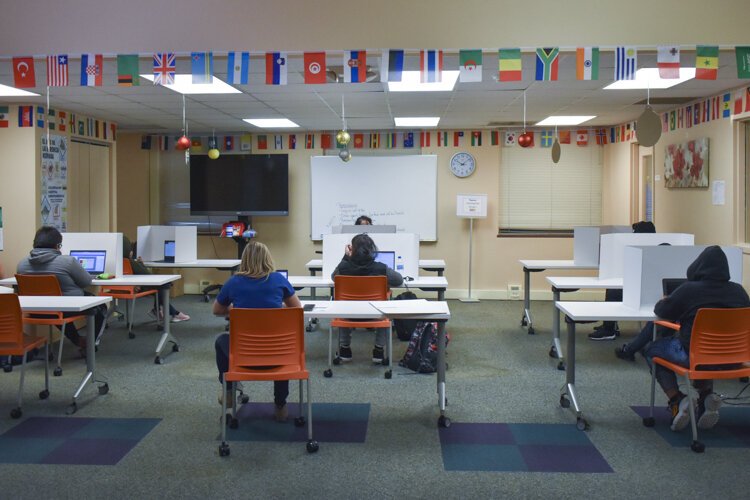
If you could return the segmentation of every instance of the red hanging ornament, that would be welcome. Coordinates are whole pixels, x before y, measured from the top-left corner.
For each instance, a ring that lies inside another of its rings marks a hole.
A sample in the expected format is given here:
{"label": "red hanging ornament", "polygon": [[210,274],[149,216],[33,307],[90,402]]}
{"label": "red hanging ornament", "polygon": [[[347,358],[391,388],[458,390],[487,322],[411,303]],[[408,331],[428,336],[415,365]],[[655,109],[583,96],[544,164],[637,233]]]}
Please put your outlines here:
{"label": "red hanging ornament", "polygon": [[189,138],[183,135],[183,136],[178,139],[176,143],[176,149],[182,151],[189,149],[191,145],[191,142]]}
{"label": "red hanging ornament", "polygon": [[527,132],[525,132],[518,136],[517,142],[521,147],[526,148],[530,146],[533,142],[533,138],[531,134]]}

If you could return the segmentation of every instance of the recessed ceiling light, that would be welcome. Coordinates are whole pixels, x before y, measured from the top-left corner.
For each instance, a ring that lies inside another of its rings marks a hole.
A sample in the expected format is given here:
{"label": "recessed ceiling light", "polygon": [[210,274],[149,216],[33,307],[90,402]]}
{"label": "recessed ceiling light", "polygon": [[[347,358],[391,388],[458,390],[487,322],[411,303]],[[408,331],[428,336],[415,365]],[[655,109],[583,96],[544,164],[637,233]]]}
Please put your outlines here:
{"label": "recessed ceiling light", "polygon": [[[182,94],[224,94],[241,93],[241,91],[226,83],[215,76],[212,79],[212,83],[206,84],[192,84],[192,75],[188,74],[176,74],[174,85],[164,85],[164,87]],[[141,74],[140,77],[150,81],[154,80],[154,74]]]}
{"label": "recessed ceiling light", "polygon": [[624,89],[666,89],[682,83],[695,77],[695,68],[680,68],[679,73],[680,77],[673,79],[664,79],[660,78],[658,68],[642,68],[636,71],[636,78],[633,80],[622,80],[616,81],[603,88],[607,90]]}
{"label": "recessed ceiling light", "polygon": [[537,126],[555,126],[578,125],[582,123],[591,120],[597,116],[550,116],[535,124]]}
{"label": "recessed ceiling light", "polygon": [[402,71],[402,82],[388,82],[388,89],[392,92],[410,92],[433,91],[449,91],[453,90],[459,75],[459,71],[442,71],[441,82],[425,83],[420,82],[420,71]]}
{"label": "recessed ceiling light", "polygon": [[250,118],[242,120],[253,125],[260,128],[299,128],[299,125],[290,120],[285,118],[277,119],[253,119]]}
{"label": "recessed ceiling light", "polygon": [[40,94],[35,93],[0,84],[0,97],[18,97],[39,96]]}
{"label": "recessed ceiling light", "polygon": [[394,117],[396,127],[435,127],[438,125],[440,118],[438,117]]}

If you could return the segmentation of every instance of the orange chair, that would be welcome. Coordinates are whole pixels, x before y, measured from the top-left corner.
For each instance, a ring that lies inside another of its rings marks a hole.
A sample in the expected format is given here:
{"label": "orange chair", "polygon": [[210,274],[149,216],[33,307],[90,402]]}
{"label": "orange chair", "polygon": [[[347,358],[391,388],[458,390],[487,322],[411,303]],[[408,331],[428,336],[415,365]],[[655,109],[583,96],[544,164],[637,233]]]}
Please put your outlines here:
{"label": "orange chair", "polygon": [[[704,308],[698,310],[692,327],[688,368],[680,366],[658,357],[652,358],[653,362],[669,369],[685,378],[690,405],[689,406],[693,440],[690,448],[697,453],[703,452],[706,446],[698,440],[694,405],[696,401],[695,392],[690,382],[696,380],[730,379],[750,376],[750,308],[720,309]],[[652,371],[650,416],[643,419],[643,424],[651,428],[654,424],[653,414],[655,393],[655,370]],[[656,321],[655,323],[673,329],[679,329],[679,325],[665,321]],[[735,365],[740,367],[731,369],[716,369],[720,365]]]}
{"label": "orange chair", "polygon": [[11,410],[10,416],[15,419],[22,417],[22,398],[27,352],[45,345],[45,389],[39,393],[39,399],[46,399],[49,395],[49,345],[47,339],[24,335],[22,314],[17,294],[0,294],[0,355],[17,356],[22,356],[20,380],[17,402],[18,406]]}
{"label": "orange chair", "polygon": [[[293,421],[297,427],[305,424],[305,419],[302,415],[303,395],[302,381],[306,380],[308,440],[306,446],[307,452],[312,453],[318,451],[318,443],[313,440],[312,427],[312,408],[309,375],[305,362],[304,337],[304,320],[302,308],[249,309],[233,308],[230,312],[229,368],[224,377],[222,394],[227,394],[227,382],[256,381],[299,380],[299,404],[300,416]],[[235,429],[238,425],[236,415],[236,398],[232,397],[233,402],[232,415],[227,414],[227,398],[223,397],[222,402],[222,430],[222,442],[219,448],[220,456],[227,456],[230,452],[226,439],[226,424]],[[238,384],[234,383],[235,392]]]}
{"label": "orange chair", "polygon": [[[134,320],[136,299],[151,295],[158,297],[158,290],[153,289],[137,291],[137,286],[125,286],[120,285],[116,286],[103,286],[100,291],[99,295],[104,296],[109,296],[115,299],[126,300],[126,311],[125,315],[128,325],[128,335],[130,339],[136,338],[132,330]],[[123,258],[123,275],[133,275],[132,267],[129,258]]]}
{"label": "orange chair", "polygon": [[[15,274],[18,290],[18,294],[22,296],[61,296],[62,294],[58,279],[55,275],[29,275]],[[65,316],[62,312],[38,312],[23,314],[23,320],[25,324],[40,325],[49,325],[49,342],[52,343],[52,326],[58,326],[64,330],[66,325],[74,322],[78,320],[84,320],[88,317],[84,315]],[[57,360],[57,365],[53,372],[54,376],[62,376],[62,370],[61,364],[64,341],[64,335],[61,334],[59,344]]]}
{"label": "orange chair", "polygon": [[[334,300],[377,301],[388,300],[390,294],[386,276],[351,276],[335,275],[334,280]],[[386,380],[392,378],[392,325],[390,319],[367,321],[341,319],[337,318],[331,321],[329,329],[329,341],[328,368],[324,372],[324,376],[328,378],[332,377],[332,363],[338,365],[341,361],[339,357],[333,358],[333,328],[388,328],[387,341],[388,341],[386,357],[383,361],[383,365],[388,365],[388,369],[385,373]]]}

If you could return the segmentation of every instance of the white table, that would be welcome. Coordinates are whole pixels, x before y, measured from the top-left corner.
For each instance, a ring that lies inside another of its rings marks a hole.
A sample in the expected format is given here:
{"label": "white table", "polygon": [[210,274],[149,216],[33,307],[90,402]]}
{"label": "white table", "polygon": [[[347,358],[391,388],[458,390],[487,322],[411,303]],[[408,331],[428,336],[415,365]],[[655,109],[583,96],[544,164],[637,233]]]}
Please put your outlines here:
{"label": "white table", "polygon": [[524,277],[524,309],[521,322],[521,326],[528,326],[527,334],[535,334],[532,322],[530,310],[530,273],[543,271],[547,269],[576,270],[597,269],[598,265],[583,265],[577,264],[572,260],[519,260],[523,267]]}
{"label": "white table", "polygon": [[567,316],[567,348],[566,381],[561,389],[560,404],[563,408],[569,408],[572,401],[577,420],[576,425],[579,430],[587,430],[588,422],[584,419],[575,388],[575,321],[653,321],[657,318],[653,310],[653,305],[643,307],[639,309],[628,307],[620,302],[569,302],[557,301],[554,305]]}
{"label": "white table", "polygon": [[[611,278],[603,279],[596,277],[575,277],[546,277],[547,281],[551,284],[553,295],[553,301],[556,302],[560,300],[560,295],[562,291],[572,291],[582,289],[623,289],[623,278]],[[550,357],[559,359],[558,369],[564,369],[564,362],[560,342],[560,312],[555,308],[553,308],[552,325],[552,332],[553,344],[549,353]]]}
{"label": "white table", "polygon": [[110,388],[106,382],[95,378],[95,338],[95,323],[94,319],[95,307],[111,302],[111,297],[99,296],[19,296],[20,308],[26,313],[58,311],[76,313],[84,313],[89,316],[86,329],[86,359],[87,371],[73,396],[73,401],[66,411],[67,415],[77,412],[77,400],[81,393],[88,383],[103,382],[98,388],[100,394],[106,394]]}
{"label": "white table", "polygon": [[[444,300],[444,295],[448,285],[447,280],[444,276],[420,276],[410,281],[406,281],[400,286],[394,288],[417,288],[424,291],[435,291],[438,295],[438,301]],[[289,276],[288,279],[291,285],[295,288],[332,288],[334,282],[330,277],[318,276]]]}
{"label": "white table", "polygon": [[142,263],[148,267],[159,268],[214,268],[222,270],[233,270],[240,266],[240,259],[198,259],[193,261],[177,262],[168,262],[150,261],[144,262]]}
{"label": "white table", "polygon": [[438,352],[437,375],[437,389],[440,414],[438,421],[439,426],[447,428],[450,424],[450,419],[445,415],[446,399],[445,324],[450,318],[450,313],[447,302],[425,301],[427,300],[416,300],[384,301],[303,301],[303,304],[315,304],[315,309],[304,312],[305,318],[324,318],[331,319],[341,317],[361,319],[418,319],[438,322]]}
{"label": "white table", "polygon": [[14,293],[14,291],[13,289],[6,286],[0,286],[0,294],[9,293]]}
{"label": "white table", "polygon": [[[440,259],[420,259],[418,262],[418,267],[423,270],[427,271],[436,272],[438,276],[443,276],[446,265],[444,260]],[[323,263],[322,259],[312,259],[305,264],[305,266],[309,271],[311,276],[315,276],[317,272],[322,272]]]}

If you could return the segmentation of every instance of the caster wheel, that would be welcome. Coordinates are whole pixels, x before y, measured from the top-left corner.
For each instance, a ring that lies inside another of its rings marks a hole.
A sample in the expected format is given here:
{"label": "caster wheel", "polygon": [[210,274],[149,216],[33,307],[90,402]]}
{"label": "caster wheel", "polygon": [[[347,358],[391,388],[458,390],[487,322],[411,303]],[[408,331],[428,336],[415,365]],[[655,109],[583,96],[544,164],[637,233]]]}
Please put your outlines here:
{"label": "caster wheel", "polygon": [[249,396],[243,394],[240,399],[241,404],[247,404],[249,401]]}
{"label": "caster wheel", "polygon": [[16,419],[20,418],[22,415],[22,410],[19,408],[15,408],[11,410],[10,414],[11,418]]}
{"label": "caster wheel", "polygon": [[155,364],[159,364],[159,365],[163,364],[163,360],[160,356],[156,356],[154,362]]}
{"label": "caster wheel", "polygon": [[306,449],[308,453],[314,453],[318,451],[319,450],[319,446],[318,442],[314,440],[311,440],[306,443]]}
{"label": "caster wheel", "polygon": [[527,333],[530,335],[534,335],[535,333],[535,332],[534,328],[530,326]]}
{"label": "caster wheel", "polygon": [[557,369],[561,371],[565,371],[566,367],[564,362],[562,361],[560,361],[557,366]]}
{"label": "caster wheel", "polygon": [[392,379],[392,372],[391,370],[387,370],[384,375],[385,379]]}
{"label": "caster wheel", "polygon": [[132,332],[129,332],[128,335],[129,339],[133,339],[137,336]]}
{"label": "caster wheel", "polygon": [[56,367],[53,371],[53,376],[58,377],[62,375],[63,371],[61,367]]}
{"label": "caster wheel", "polygon": [[743,383],[747,383],[750,382],[750,377],[741,377],[740,379],[739,377],[739,382]]}
{"label": "caster wheel", "polygon": [[105,384],[99,386],[98,389],[99,394],[102,395],[106,395],[109,391],[109,387],[107,383],[103,383]]}
{"label": "caster wheel", "polygon": [[230,454],[230,449],[228,444],[224,443],[222,443],[219,447],[219,455],[223,457],[225,456],[229,456]]}
{"label": "caster wheel", "polygon": [[563,396],[560,397],[560,401],[559,402],[561,407],[565,408],[569,408],[570,406],[570,400],[563,395]]}
{"label": "caster wheel", "polygon": [[12,372],[12,366],[13,365],[7,364],[3,366],[3,371],[6,373],[8,373]]}
{"label": "caster wheel", "polygon": [[307,325],[305,328],[305,331],[308,332],[312,332],[313,330],[312,326],[311,325]]}
{"label": "caster wheel", "polygon": [[644,417],[642,420],[643,425],[646,427],[654,427],[655,423],[655,419],[652,417]]}
{"label": "caster wheel", "polygon": [[46,390],[40,391],[39,396],[40,399],[43,400],[48,398],[49,396],[49,391],[45,389]]}
{"label": "caster wheel", "polygon": [[389,358],[384,358],[382,362],[381,361],[381,365],[386,366],[390,365],[389,364]]}
{"label": "caster wheel", "polygon": [[438,420],[438,427],[446,428],[450,427],[451,423],[451,420],[447,417],[443,415],[441,415]]}
{"label": "caster wheel", "polygon": [[232,429],[237,429],[239,425],[238,419],[236,418],[233,418],[229,419],[229,428]]}
{"label": "caster wheel", "polygon": [[324,377],[327,378],[331,378],[333,374],[332,371],[333,370],[327,369],[324,372]]}
{"label": "caster wheel", "polygon": [[589,425],[587,421],[586,420],[582,418],[578,418],[576,422],[576,428],[580,431],[584,431],[589,429]]}
{"label": "caster wheel", "polygon": [[66,414],[69,415],[76,413],[77,409],[77,404],[78,403],[74,402],[66,408]]}
{"label": "caster wheel", "polygon": [[294,420],[294,425],[297,427],[301,427],[305,425],[306,421],[305,417],[299,416],[301,417],[296,417]]}
{"label": "caster wheel", "polygon": [[173,344],[172,348],[172,352],[179,352],[180,349],[178,344]]}
{"label": "caster wheel", "polygon": [[339,365],[341,364],[341,360],[338,356],[333,359],[333,364],[335,365]]}
{"label": "caster wheel", "polygon": [[553,358],[557,358],[557,352],[555,346],[552,346],[549,351],[549,356]]}
{"label": "caster wheel", "polygon": [[524,316],[521,321],[521,326],[524,327],[528,325],[527,318],[526,320],[525,316]]}
{"label": "caster wheel", "polygon": [[699,453],[703,453],[705,450],[705,446],[702,442],[698,441],[693,441],[691,444],[691,450],[694,452]]}

